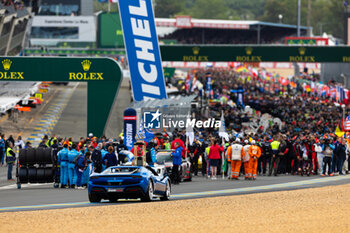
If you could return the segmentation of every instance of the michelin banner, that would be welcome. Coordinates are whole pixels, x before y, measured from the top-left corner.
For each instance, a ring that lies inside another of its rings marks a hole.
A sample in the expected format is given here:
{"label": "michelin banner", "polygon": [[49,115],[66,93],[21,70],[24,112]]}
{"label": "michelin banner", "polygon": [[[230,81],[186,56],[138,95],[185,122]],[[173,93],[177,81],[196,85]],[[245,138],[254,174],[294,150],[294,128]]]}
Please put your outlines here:
{"label": "michelin banner", "polygon": [[134,98],[136,101],[140,101],[148,99],[162,99],[167,98],[164,79],[158,39],[156,32],[153,9],[151,0],[121,0],[123,1],[118,1],[123,30],[124,39],[129,66]]}

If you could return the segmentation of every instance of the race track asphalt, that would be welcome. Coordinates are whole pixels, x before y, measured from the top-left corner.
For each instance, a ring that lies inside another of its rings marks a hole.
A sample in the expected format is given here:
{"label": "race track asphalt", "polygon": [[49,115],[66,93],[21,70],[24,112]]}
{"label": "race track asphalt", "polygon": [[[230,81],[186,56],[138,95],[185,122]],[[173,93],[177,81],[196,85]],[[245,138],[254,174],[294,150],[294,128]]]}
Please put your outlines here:
{"label": "race track asphalt", "polygon": [[[209,180],[203,177],[194,177],[193,182],[184,182],[179,185],[172,186],[172,195],[171,200],[187,199],[209,197],[231,195],[237,195],[276,191],[291,190],[307,188],[313,188],[325,186],[338,185],[350,183],[350,175],[343,176],[327,177],[313,176],[309,177],[291,176],[286,176],[282,175],[277,177],[260,176],[256,181],[247,181],[243,180],[235,181],[225,179]],[[23,185],[21,190],[16,189],[16,184],[0,187],[0,212],[13,211],[32,210],[56,208],[68,208],[95,205],[135,203],[135,201],[123,201],[116,203],[110,203],[106,200],[100,204],[89,204],[88,199],[87,190],[59,189],[54,189],[52,184],[27,185]]]}
{"label": "race track asphalt", "polygon": [[[60,118],[54,128],[53,133],[58,136],[65,137],[72,137],[74,141],[79,141],[80,137],[86,137],[89,132],[87,132],[87,83],[79,83],[63,112]],[[129,79],[124,79],[120,86],[118,94],[116,99],[114,105],[111,110],[109,119],[106,124],[105,133],[106,136],[112,138],[117,138],[123,129],[123,114],[125,109],[130,106],[131,97],[129,87]],[[71,84],[67,87],[69,87],[73,84]]]}

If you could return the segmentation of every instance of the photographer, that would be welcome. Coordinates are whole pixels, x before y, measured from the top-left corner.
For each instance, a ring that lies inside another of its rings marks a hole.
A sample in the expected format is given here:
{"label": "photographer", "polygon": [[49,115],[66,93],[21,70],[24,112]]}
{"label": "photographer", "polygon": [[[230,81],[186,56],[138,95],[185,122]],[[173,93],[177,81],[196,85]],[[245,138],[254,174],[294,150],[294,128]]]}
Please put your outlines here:
{"label": "photographer", "polygon": [[322,137],[319,142],[320,143],[315,143],[314,145],[315,151],[317,154],[318,168],[318,172],[319,174],[323,174],[323,168],[324,152],[324,147],[325,147],[324,145],[325,141]]}
{"label": "photographer", "polygon": [[196,177],[198,174],[198,162],[199,156],[198,152],[200,145],[197,141],[195,137],[194,140],[192,144],[188,146],[190,160],[191,166],[191,173],[195,173],[194,174]]}
{"label": "photographer", "polygon": [[305,137],[303,140],[300,149],[301,147],[302,157],[302,175],[306,174],[307,175],[309,176],[311,172],[311,160],[312,160],[311,156],[312,156],[310,152],[310,144],[308,138]]}
{"label": "photographer", "polygon": [[322,176],[324,176],[326,175],[327,168],[328,166],[328,173],[327,173],[329,176],[333,176],[332,171],[331,165],[332,161],[333,149],[332,150],[333,144],[332,146],[329,139],[326,139],[325,141],[324,148],[324,152],[323,167],[323,171]]}
{"label": "photographer", "polygon": [[293,167],[293,174],[299,173],[297,174],[301,175],[302,173],[301,169],[302,161],[302,155],[301,146],[301,142],[300,138],[296,138],[295,143],[294,141],[293,148],[295,157]]}
{"label": "photographer", "polygon": [[335,154],[337,157],[337,162],[338,160],[337,166],[339,175],[343,175],[342,168],[344,163],[346,159],[346,144],[345,146],[346,141],[343,139],[342,139],[340,144],[338,145],[336,149]]}
{"label": "photographer", "polygon": [[279,147],[279,151],[278,155],[280,156],[280,162],[278,170],[279,175],[280,174],[284,174],[286,173],[287,165],[287,158],[286,158],[289,151],[288,145],[287,142],[287,137],[286,135],[282,135],[281,138],[282,139]]}
{"label": "photographer", "polygon": [[270,143],[268,142],[268,138],[269,137],[265,136],[262,143],[261,142],[262,154],[258,161],[258,170],[259,174],[267,175],[266,174],[267,168],[267,164],[270,160],[272,155],[272,151]]}

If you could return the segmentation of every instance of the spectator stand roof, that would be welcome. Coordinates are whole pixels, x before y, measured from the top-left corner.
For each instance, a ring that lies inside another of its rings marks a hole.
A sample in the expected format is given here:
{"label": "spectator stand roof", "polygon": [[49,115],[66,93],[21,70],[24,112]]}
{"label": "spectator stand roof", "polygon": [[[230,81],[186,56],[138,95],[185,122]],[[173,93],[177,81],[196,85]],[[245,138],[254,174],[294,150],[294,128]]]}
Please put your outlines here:
{"label": "spectator stand roof", "polygon": [[[297,25],[292,25],[279,23],[275,23],[259,21],[249,20],[226,20],[204,19],[199,19],[189,18],[190,22],[186,26],[180,25],[177,19],[173,18],[156,18],[155,21],[157,27],[162,27],[185,28],[203,28],[226,29],[230,29],[249,30],[254,28],[258,26],[275,27],[284,28],[297,29]],[[301,30],[307,30],[307,26],[301,26]]]}

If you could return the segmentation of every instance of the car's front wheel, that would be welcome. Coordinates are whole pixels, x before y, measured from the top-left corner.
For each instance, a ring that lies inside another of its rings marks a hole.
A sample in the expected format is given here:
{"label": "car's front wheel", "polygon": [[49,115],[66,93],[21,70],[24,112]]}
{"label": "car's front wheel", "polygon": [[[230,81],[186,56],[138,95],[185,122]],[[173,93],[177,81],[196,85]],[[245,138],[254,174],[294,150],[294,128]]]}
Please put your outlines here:
{"label": "car's front wheel", "polygon": [[88,198],[89,196],[89,201],[92,203],[97,203],[101,202],[101,197],[94,193],[89,193]]}
{"label": "car's front wheel", "polygon": [[171,192],[171,190],[170,181],[167,181],[166,189],[165,191],[165,195],[161,197],[160,196],[160,200],[164,201],[169,200]]}
{"label": "car's front wheel", "polygon": [[150,181],[146,192],[145,196],[141,198],[142,201],[147,202],[151,201],[153,198],[153,183],[154,182]]}

